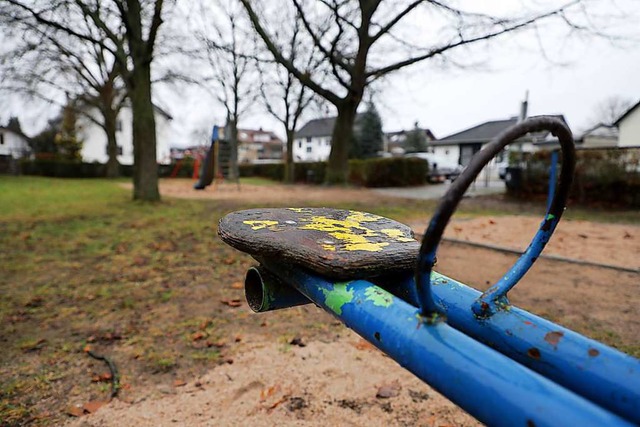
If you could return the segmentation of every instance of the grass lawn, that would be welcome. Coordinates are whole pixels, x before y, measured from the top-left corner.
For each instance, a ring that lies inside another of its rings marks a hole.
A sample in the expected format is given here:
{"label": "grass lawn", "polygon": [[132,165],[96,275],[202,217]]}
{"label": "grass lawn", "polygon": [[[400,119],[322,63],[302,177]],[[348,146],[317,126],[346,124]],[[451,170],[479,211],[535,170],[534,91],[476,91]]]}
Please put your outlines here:
{"label": "grass lawn", "polygon": [[[247,334],[270,334],[286,344],[303,329],[306,336],[329,336],[342,327],[329,317],[306,316],[305,307],[282,311],[266,317],[249,313],[247,307],[233,308],[233,301],[244,299],[240,282],[253,261],[222,243],[216,236],[217,220],[228,212],[253,206],[229,202],[167,199],[158,203],[132,203],[130,191],[120,188],[117,182],[102,180],[68,180],[31,177],[0,177],[0,346],[0,425],[42,425],[58,424],[66,419],[65,410],[71,403],[108,399],[109,383],[94,378],[105,371],[104,364],[88,357],[82,349],[87,345],[116,361],[121,373],[122,397],[134,399],[144,396],[150,385],[193,378],[219,363],[231,363],[237,343]],[[368,211],[403,221],[428,217],[436,205],[433,201],[384,200],[370,205],[355,202],[343,207]],[[477,203],[460,209],[466,215],[513,213],[522,208],[503,209]],[[638,213],[596,214],[597,219],[639,223]],[[253,185],[271,185],[267,180],[250,180]]]}

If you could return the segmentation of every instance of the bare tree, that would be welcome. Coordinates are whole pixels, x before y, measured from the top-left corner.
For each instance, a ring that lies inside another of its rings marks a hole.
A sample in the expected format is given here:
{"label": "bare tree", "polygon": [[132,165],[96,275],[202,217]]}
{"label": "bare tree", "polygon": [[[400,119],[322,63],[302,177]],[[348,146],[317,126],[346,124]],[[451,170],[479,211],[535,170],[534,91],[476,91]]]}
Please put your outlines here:
{"label": "bare tree", "polygon": [[[300,83],[290,71],[285,67],[276,63],[264,61],[259,61],[260,74],[261,80],[260,90],[262,102],[268,113],[283,125],[286,137],[286,151],[284,179],[285,183],[293,183],[295,175],[295,163],[293,157],[293,149],[295,133],[299,126],[301,117],[318,98],[315,93]],[[302,64],[307,63],[302,70],[306,73],[310,73],[317,66],[322,58],[317,55],[317,50],[310,43],[310,48],[306,47],[301,29],[302,23],[298,15],[289,35],[289,41],[286,46],[287,50],[286,55],[297,63],[297,57],[303,57]]]}
{"label": "bare tree", "polygon": [[[125,92],[113,55],[100,45],[84,43],[66,34],[52,31],[48,26],[36,25],[32,20],[24,20],[2,27],[4,36],[10,39],[11,49],[0,55],[0,69],[4,77],[0,85],[0,90],[23,93],[33,98],[43,99],[66,109],[71,107],[76,108],[76,112],[103,129],[107,140],[107,148],[108,159],[106,167],[107,177],[116,177],[119,173],[119,165],[117,157],[116,122],[118,114],[125,100]],[[83,24],[92,27],[91,23],[84,21]],[[87,28],[88,31],[96,32],[95,28]]]}
{"label": "bare tree", "polygon": [[617,96],[610,96],[599,103],[596,107],[593,115],[590,120],[591,126],[595,126],[601,124],[608,126],[613,126],[617,120],[633,106],[634,102],[630,99]]}
{"label": "bare tree", "polygon": [[[159,199],[156,151],[156,130],[154,112],[152,101],[152,78],[151,71],[159,29],[163,22],[164,0],[108,0],[102,1],[80,0],[4,0],[3,13],[9,13],[14,21],[32,20],[35,25],[47,26],[53,38],[58,33],[70,36],[81,42],[101,47],[113,55],[119,73],[123,78],[131,104],[133,120],[134,172],[133,180],[134,186],[133,199],[154,201]],[[92,25],[81,25],[85,21]]]}
{"label": "bare tree", "polygon": [[[268,10],[264,3],[250,0],[240,0],[256,31],[276,61],[282,65],[304,85],[335,106],[338,114],[332,137],[332,145],[326,177],[327,183],[345,183],[348,172],[348,154],[356,113],[367,86],[386,75],[420,62],[436,58],[443,58],[464,46],[493,41],[507,34],[533,27],[546,20],[557,19],[575,31],[585,30],[588,25],[574,21],[570,12],[584,13],[580,0],[575,0],[543,10],[519,12],[510,16],[496,15],[474,11],[471,4],[465,8],[453,2],[433,0],[405,0],[393,1],[371,0],[348,1],[342,0],[290,0],[289,4],[299,13],[306,33],[324,57],[324,66],[309,74],[296,58],[287,53],[280,36],[280,28],[284,26],[282,20],[282,2],[278,2],[276,10]],[[420,12],[421,27],[429,29],[421,40],[406,33],[401,23],[407,23],[407,18]],[[320,74],[330,77],[324,83],[319,81]]]}
{"label": "bare tree", "polygon": [[229,133],[228,137],[231,147],[229,179],[236,182],[239,178],[238,161],[238,123],[242,118],[253,106],[258,94],[256,63],[254,59],[255,40],[251,37],[249,25],[244,19],[237,5],[226,3],[213,8],[203,5],[202,14],[205,20],[197,37],[205,47],[206,58],[209,68],[201,79],[204,86],[226,111],[226,128]]}

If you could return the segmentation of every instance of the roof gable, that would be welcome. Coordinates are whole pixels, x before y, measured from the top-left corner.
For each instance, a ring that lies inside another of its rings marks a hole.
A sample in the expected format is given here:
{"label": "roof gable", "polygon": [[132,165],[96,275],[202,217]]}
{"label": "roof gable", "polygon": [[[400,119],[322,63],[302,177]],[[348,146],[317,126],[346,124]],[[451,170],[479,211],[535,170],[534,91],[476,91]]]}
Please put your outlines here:
{"label": "roof gable", "polygon": [[[518,123],[517,117],[513,117],[505,120],[497,120],[485,122],[470,128],[429,143],[433,145],[454,145],[461,144],[484,143],[488,142],[510,127]],[[530,134],[529,138],[534,142],[547,140],[550,134],[549,130]],[[565,123],[567,123],[563,115],[552,115],[548,116],[559,119]]]}
{"label": "roof gable", "polygon": [[614,124],[614,125],[619,126],[620,123],[626,118],[635,110],[640,107],[640,101],[631,107],[623,114],[618,119]]}
{"label": "roof gable", "polygon": [[[332,135],[337,117],[333,116],[334,117],[329,117],[317,119],[313,119],[307,122],[295,135],[296,138],[317,137],[324,137]],[[357,125],[363,115],[362,113],[357,113],[356,116],[354,125]]]}

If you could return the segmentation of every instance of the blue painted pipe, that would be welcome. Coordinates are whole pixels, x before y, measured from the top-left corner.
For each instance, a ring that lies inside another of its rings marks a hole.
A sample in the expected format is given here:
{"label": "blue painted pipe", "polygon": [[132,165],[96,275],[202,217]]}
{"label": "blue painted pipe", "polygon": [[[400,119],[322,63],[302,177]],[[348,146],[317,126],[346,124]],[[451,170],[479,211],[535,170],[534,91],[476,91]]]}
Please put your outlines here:
{"label": "blue painted pipe", "polygon": [[[471,337],[495,349],[510,358],[538,372],[544,376],[635,423],[640,424],[640,360],[514,306],[508,304],[489,317],[478,317],[470,309],[480,296],[480,292],[444,275],[432,271],[431,282],[435,304],[445,314],[449,325]],[[418,302],[413,275],[408,272],[404,278],[398,276],[392,283],[380,284],[417,308]]]}
{"label": "blue painted pipe", "polygon": [[277,263],[262,264],[282,281],[294,287],[311,300],[332,314],[410,371],[484,423],[497,426],[550,426],[554,425],[597,426],[622,426],[631,424],[614,414],[577,395],[454,329],[442,321],[426,322],[419,309],[368,281],[358,280],[342,283],[335,283],[294,268]]}

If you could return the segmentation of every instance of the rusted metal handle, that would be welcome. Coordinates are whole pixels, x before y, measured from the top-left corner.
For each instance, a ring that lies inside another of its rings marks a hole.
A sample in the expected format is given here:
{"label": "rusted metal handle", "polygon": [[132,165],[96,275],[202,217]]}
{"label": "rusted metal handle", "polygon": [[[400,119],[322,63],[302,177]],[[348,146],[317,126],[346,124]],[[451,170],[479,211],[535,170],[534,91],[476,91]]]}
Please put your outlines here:
{"label": "rusted metal handle", "polygon": [[473,309],[477,316],[489,316],[498,309],[500,305],[506,304],[506,293],[520,280],[533,264],[551,236],[565,208],[573,175],[575,164],[575,151],[572,133],[565,123],[554,117],[542,116],[525,120],[506,130],[475,154],[468,165],[458,178],[454,181],[436,209],[422,240],[415,276],[416,288],[422,316],[426,319],[436,319],[439,313],[431,291],[431,273],[437,249],[445,228],[467,189],[487,164],[509,144],[531,132],[547,130],[558,138],[562,151],[562,168],[557,188],[541,226],[526,250],[506,274],[474,303]]}

